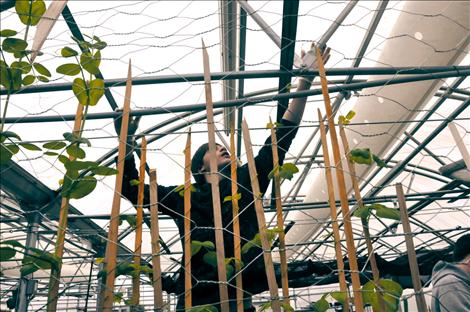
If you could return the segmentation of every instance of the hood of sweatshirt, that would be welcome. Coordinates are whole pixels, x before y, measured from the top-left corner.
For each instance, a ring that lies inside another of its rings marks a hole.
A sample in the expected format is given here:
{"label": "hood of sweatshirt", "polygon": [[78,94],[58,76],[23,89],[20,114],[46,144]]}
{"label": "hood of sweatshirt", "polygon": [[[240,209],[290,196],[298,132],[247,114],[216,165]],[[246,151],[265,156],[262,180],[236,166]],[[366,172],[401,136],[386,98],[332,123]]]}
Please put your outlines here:
{"label": "hood of sweatshirt", "polygon": [[449,275],[449,274],[453,275],[458,278],[469,284],[469,288],[470,286],[470,274],[459,268],[457,265],[443,261],[439,261],[433,268],[432,277],[433,284],[439,283],[437,282],[444,277]]}

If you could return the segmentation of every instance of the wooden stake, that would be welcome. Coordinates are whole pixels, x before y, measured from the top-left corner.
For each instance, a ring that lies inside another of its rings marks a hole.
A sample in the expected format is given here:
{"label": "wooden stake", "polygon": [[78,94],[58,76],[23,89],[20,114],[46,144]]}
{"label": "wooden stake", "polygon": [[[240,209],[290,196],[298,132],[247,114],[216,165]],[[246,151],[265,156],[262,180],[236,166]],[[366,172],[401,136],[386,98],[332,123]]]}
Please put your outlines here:
{"label": "wooden stake", "polygon": [[31,62],[33,62],[35,58],[38,54],[42,46],[49,35],[55,23],[63,10],[67,4],[68,0],[54,0],[49,6],[37,25],[35,35],[33,40],[31,56]]}
{"label": "wooden stake", "polygon": [[281,193],[279,171],[279,161],[277,139],[276,134],[275,127],[270,119],[270,123],[272,124],[271,131],[271,142],[273,158],[274,178],[274,192],[276,207],[277,226],[279,230],[279,250],[281,266],[281,278],[282,286],[283,300],[285,304],[290,305],[288,283],[288,270],[286,254],[285,237],[284,229],[283,210],[282,212]]}
{"label": "wooden stake", "polygon": [[448,123],[448,127],[460,152],[468,170],[470,170],[470,154],[464,142],[463,137],[461,137],[458,130],[456,126],[453,122]]}
{"label": "wooden stake", "polygon": [[249,171],[253,195],[256,214],[259,227],[259,233],[262,246],[265,265],[269,289],[272,302],[272,308],[274,312],[280,312],[281,310],[278,295],[278,287],[275,275],[272,257],[271,254],[271,248],[267,236],[267,229],[261,197],[262,195],[260,191],[257,177],[257,173],[248,126],[245,120],[243,120],[242,127],[245,147]]}
{"label": "wooden stake", "polygon": [[344,305],[345,309],[343,310],[349,311],[349,300],[348,289],[346,281],[344,268],[343,255],[341,249],[341,239],[340,235],[338,222],[337,217],[337,209],[335,203],[336,201],[334,191],[334,185],[331,171],[331,167],[325,127],[322,120],[322,115],[319,109],[317,109],[319,122],[321,139],[323,154],[326,178],[328,190],[328,198],[331,215],[333,234],[334,240],[335,252],[337,263],[339,277],[340,291],[346,295],[346,299]]}
{"label": "wooden stake", "polygon": [[398,199],[403,229],[405,236],[405,240],[407,249],[408,257],[412,280],[413,285],[414,289],[417,306],[419,312],[426,312],[427,310],[426,302],[422,291],[422,287],[420,277],[418,264],[414,245],[413,240],[413,234],[410,226],[404,193],[402,185],[397,182],[396,187],[397,197]]}
{"label": "wooden stake", "polygon": [[114,292],[115,274],[117,251],[117,245],[120,209],[121,196],[126,148],[126,142],[128,129],[132,84],[131,61],[129,61],[128,74],[126,84],[125,97],[122,118],[118,158],[118,172],[115,183],[115,188],[111,213],[104,265],[106,274],[106,284],[103,293],[102,303],[99,307],[99,311],[112,311]]}
{"label": "wooden stake", "polygon": [[322,56],[320,51],[317,47],[316,53],[322,89],[329,128],[332,145],[334,161],[336,167],[335,171],[339,188],[339,192],[342,212],[344,220],[344,228],[346,237],[346,241],[351,274],[354,297],[354,304],[357,312],[363,311],[363,304],[361,292],[360,293],[361,287],[356,255],[356,250],[353,238],[353,234],[347,196],[345,181],[342,165],[338,141],[335,127],[333,117],[324,66]]}
{"label": "wooden stake", "polygon": [[[142,236],[143,214],[144,195],[145,183],[146,152],[147,141],[144,136],[142,139],[141,148],[140,164],[139,173],[139,181],[138,192],[136,221],[135,238],[135,248],[133,261],[135,265],[141,266],[141,254]],[[132,281],[133,285],[132,297],[131,298],[132,306],[136,307],[139,305],[140,297],[140,271],[137,266],[136,271],[137,274],[133,277]]]}
{"label": "wooden stake", "polygon": [[188,309],[192,307],[192,291],[191,268],[191,225],[191,156],[191,129],[189,129],[186,145],[184,152],[185,157],[184,190],[184,250],[185,258],[184,256],[185,279],[185,308]]}
{"label": "wooden stake", "polygon": [[157,173],[155,169],[151,169],[149,174],[150,178],[150,205],[151,227],[151,237],[152,257],[153,275],[154,297],[154,306],[155,310],[160,312],[163,311],[163,304],[161,272],[160,249],[159,241],[160,239],[159,234],[158,211],[158,201],[157,178]]}
{"label": "wooden stake", "polygon": [[[59,222],[57,232],[57,238],[55,248],[55,256],[59,258],[59,264],[57,268],[51,268],[51,272],[49,284],[48,294],[47,311],[57,311],[58,294],[60,283],[62,260],[64,249],[65,236],[68,224],[68,218],[69,198],[65,197],[62,197],[59,216]],[[83,116],[84,105],[78,104],[73,129],[73,134],[78,136],[80,133],[80,128]],[[75,160],[75,157],[69,155],[69,160],[71,161]]]}
{"label": "wooden stake", "polygon": [[[361,218],[361,221],[368,251],[373,277],[374,284],[378,291],[377,293],[379,305],[382,311],[386,311],[385,300],[384,302],[382,287],[380,283],[380,276],[372,244],[371,236],[370,236],[368,220],[364,218]],[[362,207],[363,205],[362,197],[360,193],[359,185],[356,178],[356,172],[354,163],[349,158],[350,154],[350,150],[349,145],[343,125],[340,121],[340,136],[342,140],[344,152],[347,159],[348,168],[357,203],[357,207]]]}
{"label": "wooden stake", "polygon": [[217,264],[219,283],[219,289],[222,312],[229,312],[229,301],[227,285],[227,280],[225,262],[225,256],[223,232],[223,227],[221,210],[219,186],[219,181],[218,168],[216,156],[215,129],[213,115],[213,110],[211,84],[210,76],[209,59],[206,48],[203,41],[202,42],[204,73],[206,104],[209,143],[210,166],[210,173],[209,178],[211,186],[213,206],[215,232],[216,244]]}
{"label": "wooden stake", "polygon": [[232,197],[233,219],[234,247],[235,266],[236,282],[236,286],[237,312],[244,312],[243,299],[243,285],[242,281],[241,264],[241,244],[240,235],[239,216],[238,218],[239,210],[238,201],[237,194],[238,196],[237,173],[237,164],[236,153],[235,149],[234,120],[232,120],[230,130],[230,147],[231,169],[231,191]]}

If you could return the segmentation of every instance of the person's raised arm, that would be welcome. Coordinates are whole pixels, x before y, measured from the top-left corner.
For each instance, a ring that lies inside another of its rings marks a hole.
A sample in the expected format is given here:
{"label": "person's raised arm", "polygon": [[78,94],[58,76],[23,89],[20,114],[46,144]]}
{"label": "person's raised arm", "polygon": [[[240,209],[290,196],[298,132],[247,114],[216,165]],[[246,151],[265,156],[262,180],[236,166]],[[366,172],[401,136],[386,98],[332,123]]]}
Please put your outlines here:
{"label": "person's raised arm", "polygon": [[[307,100],[306,96],[305,98],[294,98],[290,103],[286,111],[283,116],[283,119],[291,122],[296,125],[298,125],[302,118]],[[306,54],[305,51],[301,51],[302,64],[302,68],[306,70],[314,70],[318,68],[318,67],[315,55],[316,55],[316,47],[313,42],[311,48]],[[297,91],[302,91],[309,90],[311,86],[314,76],[303,76],[298,79]],[[322,54],[323,58],[323,62],[326,63],[330,56],[330,48],[326,48]]]}

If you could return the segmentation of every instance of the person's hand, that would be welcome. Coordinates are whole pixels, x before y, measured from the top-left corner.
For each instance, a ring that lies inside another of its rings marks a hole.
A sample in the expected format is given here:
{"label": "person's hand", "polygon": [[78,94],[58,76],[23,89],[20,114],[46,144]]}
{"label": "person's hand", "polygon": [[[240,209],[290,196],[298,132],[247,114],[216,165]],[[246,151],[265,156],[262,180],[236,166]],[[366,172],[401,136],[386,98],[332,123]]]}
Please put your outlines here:
{"label": "person's hand", "polygon": [[[316,56],[316,47],[315,43],[312,43],[310,50],[306,52],[303,49],[301,52],[301,69],[304,70],[314,70],[318,69],[318,66]],[[326,64],[330,57],[330,48],[328,47],[323,47],[321,49],[323,61],[324,64]]]}
{"label": "person's hand", "polygon": [[[131,155],[133,151],[135,144],[135,140],[134,136],[137,131],[141,117],[142,116],[139,116],[135,117],[130,117],[129,120],[127,137],[126,142],[127,147],[126,150],[126,155]],[[118,108],[114,111],[121,113],[116,117],[114,119],[114,127],[116,132],[119,138],[122,122],[122,114],[123,110],[120,108]]]}

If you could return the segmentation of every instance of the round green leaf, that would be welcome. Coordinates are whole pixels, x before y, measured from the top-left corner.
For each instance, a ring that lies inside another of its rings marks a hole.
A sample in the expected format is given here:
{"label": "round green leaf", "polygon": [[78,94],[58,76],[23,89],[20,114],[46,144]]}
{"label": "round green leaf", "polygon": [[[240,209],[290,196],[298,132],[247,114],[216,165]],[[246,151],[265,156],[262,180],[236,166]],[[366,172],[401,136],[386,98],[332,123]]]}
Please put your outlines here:
{"label": "round green leaf", "polygon": [[84,105],[88,105],[88,100],[87,87],[84,80],[80,78],[77,78],[73,80],[72,89],[74,93],[80,104]]}
{"label": "round green leaf", "polygon": [[27,42],[21,39],[15,38],[7,38],[3,41],[2,45],[2,49],[6,52],[13,53],[21,51],[24,51],[28,45]]}
{"label": "round green leaf", "polygon": [[64,64],[57,67],[56,72],[62,74],[72,76],[74,76],[80,73],[81,69],[79,65],[78,64],[68,63],[69,64]]}
{"label": "round green leaf", "polygon": [[20,145],[24,148],[28,150],[35,151],[43,151],[39,147],[33,144],[29,143],[19,143],[19,145]]}
{"label": "round green leaf", "polygon": [[0,261],[4,261],[8,260],[12,258],[16,255],[16,250],[10,247],[0,247]]}
{"label": "round green leaf", "polygon": [[0,37],[9,37],[14,36],[18,33],[14,30],[8,29],[2,29],[4,30],[0,30]]}
{"label": "round green leaf", "polygon": [[382,207],[377,209],[376,208],[376,213],[377,217],[391,219],[399,221],[400,219],[400,212],[397,210],[392,208]]}
{"label": "round green leaf", "polygon": [[93,168],[92,171],[94,174],[99,175],[105,176],[116,175],[118,172],[118,170],[104,166],[98,166],[100,167]]}
{"label": "round green leaf", "polygon": [[11,68],[19,69],[23,74],[26,74],[30,72],[32,67],[28,62],[21,61],[21,62],[16,61],[11,64]]}
{"label": "round green leaf", "polygon": [[47,77],[43,76],[36,76],[36,78],[40,81],[45,83],[49,82],[49,79]]}
{"label": "round green leaf", "polygon": [[65,164],[65,168],[68,170],[81,170],[93,168],[97,167],[97,163],[96,162],[88,161],[80,161],[76,160],[74,161],[70,161]]}
{"label": "round green leaf", "polygon": [[22,84],[26,86],[29,85],[30,85],[35,82],[36,77],[32,75],[28,75],[24,77],[22,81]]}
{"label": "round green leaf", "polygon": [[78,54],[78,52],[73,49],[69,47],[63,47],[61,51],[61,55],[64,57],[70,57],[77,56]]}
{"label": "round green leaf", "polygon": [[47,77],[51,77],[51,73],[50,72],[46,67],[39,63],[33,63],[33,65],[36,71],[42,75]]}
{"label": "round green leaf", "polygon": [[70,161],[69,160],[66,156],[62,155],[60,155],[59,154],[58,159],[61,163],[65,165],[66,164]]}
{"label": "round green leaf", "polygon": [[69,155],[79,159],[83,159],[87,156],[86,155],[85,151],[75,144],[68,146],[66,150]]}
{"label": "round green leaf", "polygon": [[59,150],[65,147],[66,145],[66,143],[61,141],[53,141],[43,144],[43,148],[54,150]]}
{"label": "round green leaf", "polygon": [[214,267],[217,267],[217,256],[216,252],[212,251],[208,251],[203,257],[203,261],[208,264]]}
{"label": "round green leaf", "polygon": [[80,63],[83,68],[91,74],[95,75],[99,73],[99,66],[101,59],[101,55],[99,50],[94,54],[96,55],[92,55],[91,52],[85,52],[81,54],[80,59]]}
{"label": "round green leaf", "polygon": [[95,79],[90,82],[90,101],[89,105],[93,106],[97,104],[99,100],[104,94],[105,89],[104,86],[104,81],[101,79]]}
{"label": "round green leaf", "polygon": [[46,8],[45,4],[43,0],[33,0],[31,3],[31,14],[30,11],[30,1],[20,0],[21,1],[16,1],[15,8],[19,18],[23,24],[27,25],[31,25],[33,26],[37,25],[42,16],[46,12]]}
{"label": "round green leaf", "polygon": [[97,179],[91,176],[88,176],[83,178],[72,184],[72,189],[69,195],[69,198],[74,199],[79,199],[84,197],[91,193],[95,188],[97,183]]}
{"label": "round green leaf", "polygon": [[43,153],[45,154],[43,155],[50,156],[58,156],[59,154],[55,152],[48,151]]}
{"label": "round green leaf", "polygon": [[10,78],[11,72],[9,67],[4,61],[0,60],[0,85],[2,85],[8,90],[10,90],[11,85]]}

